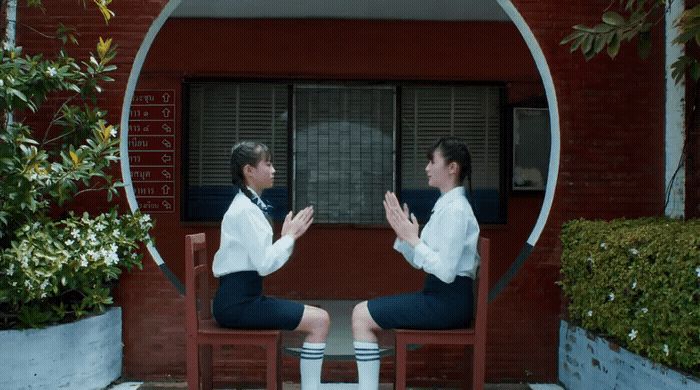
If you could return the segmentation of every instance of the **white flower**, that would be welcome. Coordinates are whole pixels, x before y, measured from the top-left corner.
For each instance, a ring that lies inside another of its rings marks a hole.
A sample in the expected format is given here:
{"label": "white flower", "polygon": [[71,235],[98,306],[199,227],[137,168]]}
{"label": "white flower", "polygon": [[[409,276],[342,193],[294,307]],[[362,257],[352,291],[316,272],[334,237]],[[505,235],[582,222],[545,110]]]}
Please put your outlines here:
{"label": "white flower", "polygon": [[4,42],[3,45],[3,49],[7,51],[10,51],[14,49],[14,47],[11,43],[7,42]]}
{"label": "white flower", "polygon": [[663,346],[663,350],[666,356],[669,356],[670,350],[667,344],[664,344]]}
{"label": "white flower", "polygon": [[101,223],[99,223],[95,226],[95,230],[99,232],[103,231],[106,228],[105,225],[100,222]]}
{"label": "white flower", "polygon": [[110,251],[115,254],[116,254],[117,250],[118,250],[118,246],[114,243],[113,242],[110,246]]}
{"label": "white flower", "polygon": [[8,276],[12,276],[14,273],[14,263],[11,263],[8,269],[7,270],[7,274]]}
{"label": "white flower", "polygon": [[29,290],[31,290],[31,284],[29,280],[25,280],[24,282],[24,286]]}
{"label": "white flower", "polygon": [[46,288],[49,284],[49,280],[47,279],[46,279],[41,283],[40,288],[43,290],[47,289]]}
{"label": "white flower", "polygon": [[113,231],[113,235],[115,238],[119,238],[120,236],[120,231],[116,230]]}
{"label": "white flower", "polygon": [[592,309],[591,311],[590,309],[587,313],[588,318],[589,317],[592,317],[593,313]]}
{"label": "white flower", "polygon": [[609,297],[610,301],[614,301],[615,297],[615,294],[612,292],[611,292],[608,297]]}
{"label": "white flower", "polygon": [[700,278],[700,266],[699,266],[698,267],[697,266],[695,270],[698,278],[699,276]]}
{"label": "white flower", "polygon": [[3,87],[4,85],[4,80],[2,79],[0,79],[0,87]]}
{"label": "white flower", "polygon": [[636,329],[632,329],[628,335],[628,337],[631,339],[629,340],[633,340],[637,337],[638,331]]}
{"label": "white flower", "polygon": [[82,263],[80,263],[82,267],[87,267],[88,265],[88,260],[85,254],[81,254],[80,256],[81,262]]}
{"label": "white flower", "polygon": [[147,222],[151,221],[151,218],[149,214],[146,214],[142,216],[141,221],[143,222]]}
{"label": "white flower", "polygon": [[635,289],[637,285],[637,281],[635,280],[632,284],[632,289]]}
{"label": "white flower", "polygon": [[117,130],[114,128],[112,128],[110,132],[110,134],[112,137],[116,137],[117,133]]}
{"label": "white flower", "polygon": [[96,236],[94,233],[90,233],[88,236],[88,238],[91,242],[95,243],[97,241]]}
{"label": "white flower", "polygon": [[74,238],[78,238],[80,234],[80,231],[77,229],[73,229],[70,234]]}
{"label": "white flower", "polygon": [[61,283],[64,287],[65,286],[67,282],[65,276],[61,278]]}
{"label": "white flower", "polygon": [[14,281],[10,284],[14,287],[18,286],[17,285],[17,282],[15,281]]}
{"label": "white flower", "polygon": [[634,248],[633,248],[629,250],[630,253],[635,256],[639,254],[639,250],[638,250]]}
{"label": "white flower", "polygon": [[607,249],[607,244],[604,242],[603,241],[600,245],[601,248],[603,249]]}
{"label": "white flower", "polygon": [[52,77],[56,76],[57,72],[56,68],[52,67],[48,67],[45,73],[50,77]]}
{"label": "white flower", "polygon": [[69,239],[65,241],[66,246],[71,246],[76,242],[71,239]]}
{"label": "white flower", "polygon": [[648,308],[644,307],[645,308],[641,308],[641,311],[646,314],[647,312],[648,314]]}

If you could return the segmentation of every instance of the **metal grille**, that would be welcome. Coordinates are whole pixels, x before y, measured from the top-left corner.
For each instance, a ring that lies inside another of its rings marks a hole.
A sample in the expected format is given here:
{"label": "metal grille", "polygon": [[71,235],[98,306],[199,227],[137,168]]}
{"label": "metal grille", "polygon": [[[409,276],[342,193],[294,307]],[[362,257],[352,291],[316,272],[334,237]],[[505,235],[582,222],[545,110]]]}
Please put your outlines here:
{"label": "metal grille", "polygon": [[391,87],[303,86],[297,86],[295,90],[294,193],[294,209],[299,209],[312,204],[315,208],[315,222],[338,223],[384,224],[383,193],[394,188],[395,89]]}

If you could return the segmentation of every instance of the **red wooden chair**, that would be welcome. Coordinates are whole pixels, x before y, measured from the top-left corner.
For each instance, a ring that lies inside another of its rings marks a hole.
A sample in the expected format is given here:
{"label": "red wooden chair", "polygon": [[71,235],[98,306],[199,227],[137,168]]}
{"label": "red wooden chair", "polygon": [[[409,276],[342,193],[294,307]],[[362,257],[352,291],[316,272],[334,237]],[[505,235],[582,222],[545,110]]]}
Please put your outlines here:
{"label": "red wooden chair", "polygon": [[489,256],[489,240],[480,236],[479,241],[480,264],[476,282],[478,289],[476,297],[476,314],[474,327],[466,329],[444,330],[417,330],[399,329],[395,330],[396,342],[396,363],[395,368],[396,372],[395,385],[395,390],[406,390],[407,348],[409,344],[434,345],[473,345],[472,374],[472,390],[483,390],[485,378],[485,356],[488,294]]}
{"label": "red wooden chair", "polygon": [[240,330],[220,328],[211,315],[211,298],[209,286],[209,276],[212,271],[208,260],[204,233],[185,236],[185,255],[186,291],[185,295],[186,311],[186,365],[188,390],[200,390],[200,379],[202,389],[212,389],[213,384],[212,361],[212,347],[216,345],[243,345],[262,346],[266,351],[266,381],[268,390],[281,390],[281,357],[280,352],[281,332],[276,330]]}

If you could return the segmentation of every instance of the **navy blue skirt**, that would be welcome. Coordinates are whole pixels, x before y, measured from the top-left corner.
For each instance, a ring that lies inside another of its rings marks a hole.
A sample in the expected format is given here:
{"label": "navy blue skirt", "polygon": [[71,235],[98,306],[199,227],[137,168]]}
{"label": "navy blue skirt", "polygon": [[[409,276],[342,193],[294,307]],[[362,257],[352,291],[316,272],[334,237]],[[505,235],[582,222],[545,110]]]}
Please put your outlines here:
{"label": "navy blue skirt", "polygon": [[262,295],[262,277],[255,271],[244,271],[224,275],[219,278],[219,287],[216,293],[213,304],[213,315],[218,324],[223,327],[242,329],[270,329],[293,330],[297,328],[302,318],[304,310],[304,305],[300,303],[266,296]]}
{"label": "navy blue skirt", "polygon": [[470,326],[473,318],[473,301],[472,278],[464,276],[457,276],[453,282],[448,284],[443,282],[433,275],[427,273],[423,291],[419,292],[387,296],[369,300],[368,305],[369,312],[375,322],[383,329],[393,329],[397,328],[412,329],[431,329],[431,330],[464,328]]}

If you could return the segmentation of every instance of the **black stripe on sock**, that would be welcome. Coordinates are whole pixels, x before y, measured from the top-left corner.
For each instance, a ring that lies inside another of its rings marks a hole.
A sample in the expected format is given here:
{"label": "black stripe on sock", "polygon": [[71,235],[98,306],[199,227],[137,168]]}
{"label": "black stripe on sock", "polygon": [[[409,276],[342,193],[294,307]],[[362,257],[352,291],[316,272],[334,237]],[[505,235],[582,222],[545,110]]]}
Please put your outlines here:
{"label": "black stripe on sock", "polygon": [[360,362],[373,361],[381,360],[380,359],[380,357],[378,356],[374,357],[356,357],[356,360]]}
{"label": "black stripe on sock", "polygon": [[323,355],[315,357],[313,357],[301,355],[301,359],[308,360],[320,360],[324,358],[324,356]]}

